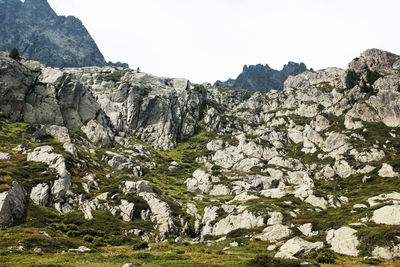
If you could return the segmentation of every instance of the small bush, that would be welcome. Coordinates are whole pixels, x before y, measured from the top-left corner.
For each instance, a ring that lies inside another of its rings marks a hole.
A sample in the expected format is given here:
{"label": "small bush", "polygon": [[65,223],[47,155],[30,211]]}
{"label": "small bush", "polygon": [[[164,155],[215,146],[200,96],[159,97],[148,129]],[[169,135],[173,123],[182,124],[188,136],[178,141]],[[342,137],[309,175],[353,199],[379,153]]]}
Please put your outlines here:
{"label": "small bush", "polygon": [[17,48],[14,48],[10,51],[9,56],[9,57],[15,60],[19,60],[21,58],[20,55],[20,54]]}
{"label": "small bush", "polygon": [[148,248],[148,243],[143,241],[142,242],[138,242],[133,245],[132,248],[135,250],[140,250]]}
{"label": "small bush", "polygon": [[370,71],[368,68],[366,75],[367,82],[371,85],[382,76],[376,71]]}
{"label": "small bush", "polygon": [[243,237],[252,233],[252,230],[248,229],[247,229],[239,228],[241,229],[237,229],[232,231],[227,234],[227,237],[230,238],[238,238]]}
{"label": "small bush", "polygon": [[85,235],[84,237],[83,235],[83,240],[87,242],[93,242],[94,241],[94,237],[90,235]]}
{"label": "small bush", "polygon": [[275,258],[271,256],[267,255],[257,255],[254,259],[250,261],[250,266],[253,267],[299,267],[300,265],[300,261],[298,260],[292,260]]}
{"label": "small bush", "polygon": [[350,89],[359,84],[360,78],[358,74],[353,70],[348,70],[345,80],[345,84],[347,89]]}
{"label": "small bush", "polygon": [[77,237],[81,235],[81,233],[79,231],[71,230],[67,232],[67,235],[71,237]]}
{"label": "small bush", "polygon": [[316,259],[318,263],[324,263],[331,264],[335,263],[336,257],[335,253],[330,250],[325,250],[325,251],[318,253],[318,255],[314,258]]}

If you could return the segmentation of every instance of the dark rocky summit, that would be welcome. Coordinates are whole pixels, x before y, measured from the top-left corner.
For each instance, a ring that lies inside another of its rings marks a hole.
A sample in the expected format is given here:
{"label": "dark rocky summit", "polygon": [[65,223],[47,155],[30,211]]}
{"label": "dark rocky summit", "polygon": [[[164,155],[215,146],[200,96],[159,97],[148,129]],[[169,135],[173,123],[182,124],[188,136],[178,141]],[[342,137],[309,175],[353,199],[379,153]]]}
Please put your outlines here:
{"label": "dark rocky summit", "polygon": [[[8,51],[15,47],[20,51],[21,55],[27,58],[39,61],[46,65],[54,67],[77,67],[114,65],[111,62],[107,63],[94,41],[80,20],[72,16],[58,16],[52,9],[46,0],[26,0],[24,3],[19,0],[0,0],[0,50]],[[128,67],[127,63],[117,66]]]}
{"label": "dark rocky summit", "polygon": [[217,81],[215,85],[227,88],[238,88],[243,89],[254,92],[258,91],[261,92],[267,92],[272,89],[282,90],[284,83],[289,76],[294,76],[302,73],[308,70],[305,64],[301,63],[289,62],[288,64],[284,65],[283,69],[280,71],[270,68],[267,64],[264,66],[260,64],[256,65],[244,66],[243,71],[236,79],[229,79],[225,82]]}

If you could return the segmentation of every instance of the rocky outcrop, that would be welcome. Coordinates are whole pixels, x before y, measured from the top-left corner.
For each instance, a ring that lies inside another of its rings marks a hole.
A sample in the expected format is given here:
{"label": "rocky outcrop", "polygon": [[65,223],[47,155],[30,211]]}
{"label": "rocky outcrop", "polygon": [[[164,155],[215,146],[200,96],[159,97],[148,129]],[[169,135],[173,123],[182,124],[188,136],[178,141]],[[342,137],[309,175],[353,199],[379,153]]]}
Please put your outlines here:
{"label": "rocky outcrop", "polygon": [[188,80],[160,78],[147,74],[134,71],[107,67],[103,68],[63,69],[46,68],[28,61],[19,62],[12,60],[4,53],[0,53],[0,83],[4,86],[0,87],[0,115],[14,120],[21,120],[26,122],[39,124],[65,126],[69,129],[81,128],[94,145],[107,147],[112,144],[115,135],[130,135],[152,144],[156,149],[170,149],[174,147],[178,140],[185,139],[193,135],[198,128],[197,124],[200,119],[201,111],[206,98],[206,91],[202,86],[194,87]]}
{"label": "rocky outcrop", "polygon": [[7,191],[0,194],[0,227],[7,227],[13,224],[17,220],[23,217],[25,213],[26,197],[25,198],[26,193],[24,189],[15,181],[12,184],[12,188]]}
{"label": "rocky outcrop", "polygon": [[172,219],[170,209],[168,204],[159,199],[155,193],[142,192],[138,194],[146,201],[150,208],[153,215],[151,218],[156,224],[156,228],[160,233],[160,239],[163,240],[170,233],[176,233],[176,227]]}
{"label": "rocky outcrop", "polygon": [[[53,184],[51,188],[51,195],[52,201],[57,202],[62,201],[65,195],[69,189],[71,185],[71,175],[66,168],[65,159],[61,154],[57,154],[53,152],[53,147],[49,146],[41,146],[43,147],[38,147],[31,152],[27,156],[27,161],[31,161],[42,162],[48,164],[50,168],[54,169],[58,172],[59,178]],[[41,199],[36,201],[41,202]]]}
{"label": "rocky outcrop", "polygon": [[304,63],[289,62],[288,64],[284,65],[282,70],[280,71],[271,68],[267,65],[264,66],[260,64],[256,65],[244,66],[241,74],[235,79],[230,79],[225,82],[217,81],[214,85],[228,88],[238,88],[243,89],[254,92],[267,92],[272,89],[281,90],[283,89],[283,84],[288,77],[292,75],[294,76],[304,72],[308,70]]}
{"label": "rocky outcrop", "polygon": [[353,69],[358,72],[362,72],[368,69],[374,71],[384,71],[392,69],[400,69],[400,56],[384,51],[377,49],[369,49],[361,53],[360,57],[355,58],[354,60],[349,63],[349,68]]}

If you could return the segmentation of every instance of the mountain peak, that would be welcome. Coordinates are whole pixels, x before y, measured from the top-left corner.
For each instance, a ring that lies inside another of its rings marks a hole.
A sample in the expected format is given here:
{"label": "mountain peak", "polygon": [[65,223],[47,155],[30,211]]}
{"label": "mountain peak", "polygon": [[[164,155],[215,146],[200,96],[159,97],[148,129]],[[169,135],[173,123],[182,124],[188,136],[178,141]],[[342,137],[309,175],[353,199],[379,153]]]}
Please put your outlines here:
{"label": "mountain peak", "polygon": [[276,70],[272,68],[267,64],[263,65],[262,64],[252,65],[244,65],[242,73],[235,79],[230,79],[224,82],[218,81],[214,84],[216,85],[231,89],[236,88],[244,89],[250,91],[254,91],[267,92],[272,89],[276,89],[280,90],[283,89],[283,84],[288,76],[295,75],[299,74],[308,70],[304,63],[298,63],[290,61],[284,65],[281,71]]}
{"label": "mountain peak", "polygon": [[2,26],[0,29],[0,50],[9,51],[15,47],[19,50],[22,56],[31,59],[39,61],[47,66],[56,67],[71,67],[100,66],[113,65],[113,63],[107,63],[95,42],[80,20],[72,16],[58,16],[49,4],[47,0],[25,0],[24,2],[17,0],[0,0],[0,22]]}
{"label": "mountain peak", "polygon": [[368,69],[374,71],[385,70],[393,68],[394,69],[400,69],[400,56],[380,49],[372,48],[374,49],[368,49],[360,54],[360,56],[354,59],[349,63],[349,67],[357,72],[362,72]]}

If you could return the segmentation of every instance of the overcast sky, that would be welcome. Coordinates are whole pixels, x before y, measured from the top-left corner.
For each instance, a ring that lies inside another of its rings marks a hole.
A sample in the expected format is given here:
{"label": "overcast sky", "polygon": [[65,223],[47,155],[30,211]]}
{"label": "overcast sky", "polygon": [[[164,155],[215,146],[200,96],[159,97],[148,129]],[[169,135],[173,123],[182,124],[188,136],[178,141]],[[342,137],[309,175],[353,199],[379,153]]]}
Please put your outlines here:
{"label": "overcast sky", "polygon": [[346,68],[349,61],[368,48],[378,48],[400,54],[400,17],[400,0],[214,0],[48,0],[52,7],[60,15],[73,15],[80,19],[91,34],[107,61],[120,61],[129,63],[131,68],[140,67],[142,71],[161,76],[189,78],[193,82],[213,82],[218,79],[225,80],[230,77],[235,78],[241,71],[244,64],[266,64],[279,70],[288,61],[304,62],[307,66],[316,69],[334,66]]}

